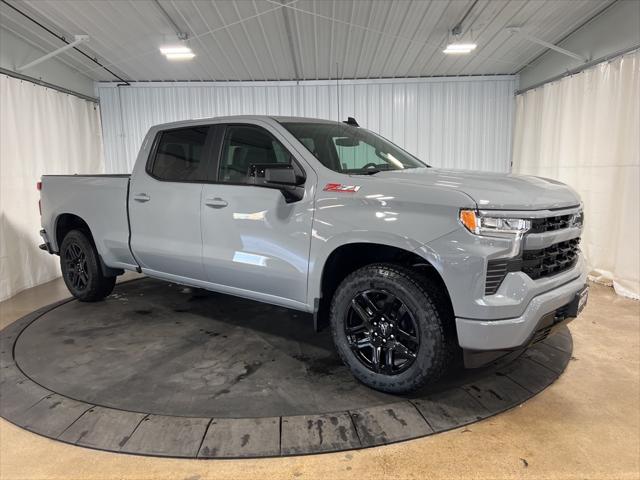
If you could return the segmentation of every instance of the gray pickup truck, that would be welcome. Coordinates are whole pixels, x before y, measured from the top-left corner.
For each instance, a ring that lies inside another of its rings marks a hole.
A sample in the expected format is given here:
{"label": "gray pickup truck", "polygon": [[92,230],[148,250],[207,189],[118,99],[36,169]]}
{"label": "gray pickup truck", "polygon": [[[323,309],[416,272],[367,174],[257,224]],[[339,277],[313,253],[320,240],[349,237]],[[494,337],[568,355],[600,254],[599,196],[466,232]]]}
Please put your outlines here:
{"label": "gray pickup truck", "polygon": [[566,185],[544,178],[434,169],[373,132],[360,128],[353,118],[344,123],[313,119],[260,116],[240,116],[179,122],[152,127],[145,138],[131,175],[43,176],[41,181],[42,249],[60,256],[63,278],[72,294],[81,301],[98,301],[111,293],[118,275],[129,269],[164,280],[313,313],[316,330],[330,324],[337,351],[356,378],[375,389],[396,393],[410,392],[438,378],[461,357],[468,367],[484,364],[545,338],[555,327],[577,316],[587,300],[585,264],[579,249],[583,218],[580,197]]}

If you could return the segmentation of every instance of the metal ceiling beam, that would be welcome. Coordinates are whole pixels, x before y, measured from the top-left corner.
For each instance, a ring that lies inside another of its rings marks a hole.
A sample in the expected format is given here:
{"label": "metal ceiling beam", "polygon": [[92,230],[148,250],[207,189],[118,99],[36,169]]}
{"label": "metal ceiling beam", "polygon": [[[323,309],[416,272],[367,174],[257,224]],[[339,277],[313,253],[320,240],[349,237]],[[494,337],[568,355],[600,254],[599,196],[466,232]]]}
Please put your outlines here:
{"label": "metal ceiling beam", "polygon": [[[608,4],[606,4],[601,8],[594,14],[574,28],[561,38],[556,41],[555,40],[555,44],[561,44],[579,30],[601,15],[610,8],[618,2],[618,0],[610,0]],[[534,63],[548,52],[548,50],[544,50],[528,61],[520,68],[514,73],[519,74],[526,68]]]}
{"label": "metal ceiling beam", "polygon": [[514,95],[519,95],[542,86],[579,73],[587,69],[604,62],[612,61],[627,54],[636,50],[640,50],[640,44],[639,44],[590,61],[575,68],[567,70],[560,74],[537,83],[520,90],[515,91]]}
{"label": "metal ceiling beam", "polygon": [[160,3],[159,0],[153,0],[153,2],[164,17],[174,30],[175,33],[178,39],[182,41],[188,40],[189,36],[187,32],[182,31],[180,28]]}
{"label": "metal ceiling beam", "polygon": [[[0,0],[4,4],[36,25],[57,38],[66,44],[70,43],[63,37],[41,23],[6,1],[7,0]],[[72,48],[98,66],[97,68],[102,68],[120,81],[121,85],[128,86],[130,83],[101,63],[97,60],[78,48],[77,46],[73,46]],[[86,73],[81,71],[81,73],[86,75]]]}
{"label": "metal ceiling beam", "polygon": [[560,47],[551,43],[538,38],[527,33],[522,31],[520,27],[508,27],[507,30],[511,34],[519,36],[528,40],[532,42],[543,46],[549,49],[553,50],[570,57],[580,61],[580,62],[585,63],[589,62],[589,58],[583,56],[573,52]]}
{"label": "metal ceiling beam", "polygon": [[75,46],[88,41],[90,37],[87,35],[74,35],[75,40],[74,41],[47,54],[29,63],[22,66],[15,68],[19,72],[28,69],[39,64],[64,52],[65,51],[75,47]]}
{"label": "metal ceiling beam", "polygon": [[[12,19],[8,19],[14,23],[12,24],[4,23],[0,20],[0,29],[5,29],[9,32],[38,50],[46,51],[50,48],[57,48],[57,45],[52,38],[45,36],[38,30],[34,30],[27,25],[16,22]],[[61,63],[70,68],[78,73],[83,74],[82,69],[84,65],[70,56],[66,58],[62,57],[56,59]]]}
{"label": "metal ceiling beam", "polygon": [[463,16],[460,20],[451,30],[452,35],[457,36],[459,36],[464,32],[462,31],[463,23],[467,18],[478,2],[478,0],[474,0],[472,4],[470,6],[466,11]]}

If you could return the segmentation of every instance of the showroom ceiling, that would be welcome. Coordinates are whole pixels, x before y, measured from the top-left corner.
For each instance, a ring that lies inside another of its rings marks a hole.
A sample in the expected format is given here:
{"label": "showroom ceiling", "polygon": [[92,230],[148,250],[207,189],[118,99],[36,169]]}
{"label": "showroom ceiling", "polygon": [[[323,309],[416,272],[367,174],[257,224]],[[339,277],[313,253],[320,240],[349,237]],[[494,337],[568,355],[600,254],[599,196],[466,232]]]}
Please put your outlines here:
{"label": "showroom ceiling", "polygon": [[[216,80],[310,80],[342,78],[375,78],[516,73],[544,51],[545,47],[508,32],[506,27],[521,26],[523,32],[554,44],[612,3],[608,0],[374,0],[92,0],[70,1],[8,0],[0,5],[0,25],[47,53],[63,45],[60,40],[12,8],[7,3],[68,40],[79,34],[90,35],[90,41],[78,47],[125,79],[133,81]],[[94,80],[115,81],[115,77],[76,51],[70,50],[60,55],[59,59]],[[445,55],[442,51],[450,39],[449,31],[464,18],[462,40],[477,43],[477,49],[468,55]],[[179,44],[176,31],[188,34],[187,43],[196,55],[193,60],[172,62],[160,54],[159,46]]]}

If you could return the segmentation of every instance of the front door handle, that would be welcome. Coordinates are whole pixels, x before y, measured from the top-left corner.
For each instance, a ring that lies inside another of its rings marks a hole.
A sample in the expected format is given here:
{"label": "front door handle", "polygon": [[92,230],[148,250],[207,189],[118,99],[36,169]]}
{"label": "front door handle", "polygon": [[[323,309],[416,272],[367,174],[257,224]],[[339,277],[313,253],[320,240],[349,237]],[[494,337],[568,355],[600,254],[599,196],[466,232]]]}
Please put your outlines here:
{"label": "front door handle", "polygon": [[150,200],[150,196],[145,193],[138,193],[140,194],[135,194],[133,198],[137,201],[140,202],[146,202]]}
{"label": "front door handle", "polygon": [[223,199],[219,197],[215,197],[215,198],[210,197],[205,199],[205,204],[210,207],[215,208],[223,208],[227,206],[228,202]]}

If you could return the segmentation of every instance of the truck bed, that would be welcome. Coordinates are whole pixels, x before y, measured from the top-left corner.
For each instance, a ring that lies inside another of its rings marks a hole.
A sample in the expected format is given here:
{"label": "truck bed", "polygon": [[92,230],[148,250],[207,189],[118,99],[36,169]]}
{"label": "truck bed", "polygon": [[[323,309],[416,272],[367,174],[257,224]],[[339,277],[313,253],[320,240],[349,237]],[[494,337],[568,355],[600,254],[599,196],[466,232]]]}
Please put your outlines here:
{"label": "truck bed", "polygon": [[53,252],[60,250],[56,236],[56,227],[63,215],[76,215],[87,223],[92,233],[99,253],[106,264],[115,268],[130,268],[136,264],[129,249],[129,229],[127,203],[130,175],[126,174],[107,175],[46,175],[42,177],[41,197],[42,213],[42,225],[48,234]]}

